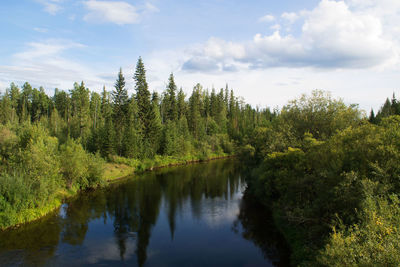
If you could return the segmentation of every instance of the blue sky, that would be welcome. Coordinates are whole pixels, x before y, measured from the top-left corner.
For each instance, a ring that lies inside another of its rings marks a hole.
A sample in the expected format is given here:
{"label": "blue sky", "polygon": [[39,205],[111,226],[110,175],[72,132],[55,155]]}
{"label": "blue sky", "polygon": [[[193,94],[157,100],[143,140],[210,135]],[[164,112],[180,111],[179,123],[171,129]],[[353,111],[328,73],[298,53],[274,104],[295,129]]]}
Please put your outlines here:
{"label": "blue sky", "polygon": [[64,0],[2,0],[0,6],[0,91],[4,92],[12,81],[21,84],[26,81],[35,86],[43,86],[51,95],[55,87],[67,90],[72,87],[74,81],[84,81],[90,89],[100,91],[104,83],[110,91],[121,66],[128,81],[129,90],[133,93],[132,75],[138,57],[142,56],[147,69],[150,89],[160,91],[164,89],[169,73],[174,72],[178,84],[188,93],[198,81],[206,88],[223,88],[227,82],[244,99],[254,105],[275,107],[284,105],[287,101],[315,89],[329,90],[336,97],[342,97],[348,103],[359,103],[363,109],[378,108],[385,99],[398,89],[399,82],[400,0],[331,0],[243,1],[213,0],[185,1],[151,0],[136,1]]}

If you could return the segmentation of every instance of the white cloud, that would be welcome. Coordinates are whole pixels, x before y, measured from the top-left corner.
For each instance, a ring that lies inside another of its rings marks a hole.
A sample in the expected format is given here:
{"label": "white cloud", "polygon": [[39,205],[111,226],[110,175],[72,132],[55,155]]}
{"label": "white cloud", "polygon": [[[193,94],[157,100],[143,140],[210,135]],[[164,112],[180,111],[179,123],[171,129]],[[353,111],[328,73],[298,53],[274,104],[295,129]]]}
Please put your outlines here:
{"label": "white cloud", "polygon": [[[323,0],[313,10],[300,12],[304,19],[301,26],[301,32],[296,36],[289,34],[281,34],[276,25],[274,34],[268,35],[256,34],[252,40],[245,43],[234,43],[212,38],[199,48],[187,62],[207,62],[214,65],[229,64],[241,64],[250,68],[291,67],[342,68],[367,68],[393,64],[398,61],[399,46],[383,26],[381,18],[368,13],[351,10],[347,4],[342,1]],[[287,20],[294,20],[296,15],[284,13]],[[191,72],[195,70],[196,64],[189,64]],[[199,64],[199,71],[206,64]],[[214,69],[223,70],[220,66]],[[183,69],[189,65],[185,63]]]}
{"label": "white cloud", "polygon": [[228,71],[232,71],[236,70],[241,65],[240,62],[236,62],[234,61],[245,59],[246,55],[245,47],[244,45],[232,42],[228,42],[221,39],[212,37],[203,45],[202,45],[188,49],[185,51],[187,59],[183,64],[182,69],[189,71],[197,71],[199,70],[207,72],[212,72],[221,70]]}
{"label": "white cloud", "polygon": [[62,10],[61,4],[62,0],[36,0],[44,6],[44,10],[48,13],[52,15],[56,15],[60,10]]}
{"label": "white cloud", "polygon": [[357,69],[329,69],[321,70],[304,67],[293,68],[293,67],[266,68],[248,69],[245,64],[237,65],[238,72],[223,71],[221,62],[217,61],[211,68],[217,67],[220,71],[211,71],[207,68],[200,71],[182,69],[181,66],[190,59],[189,54],[180,53],[176,51],[159,51],[145,57],[149,87],[160,92],[166,88],[169,74],[173,71],[177,86],[182,87],[186,94],[190,95],[193,87],[198,82],[202,84],[203,88],[224,88],[227,83],[237,96],[243,96],[246,102],[256,106],[264,107],[268,106],[272,108],[281,107],[288,101],[297,97],[304,93],[309,93],[314,89],[319,89],[331,91],[334,97],[343,97],[346,103],[359,103],[361,108],[369,112],[370,108],[378,109],[387,96],[391,96],[393,92],[400,96],[400,91],[396,89],[400,83],[400,77],[397,70]]}
{"label": "white cloud", "polygon": [[281,18],[287,21],[292,24],[293,23],[299,18],[299,15],[293,12],[284,12],[283,14],[282,12]]}
{"label": "white cloud", "polygon": [[0,66],[0,82],[9,83],[12,81],[19,83],[27,81],[35,86],[39,86],[43,85],[45,88],[52,89],[56,87],[63,89],[71,88],[74,82],[84,81],[92,89],[100,89],[103,84],[112,86],[112,82],[102,78],[94,71],[77,60],[74,60],[65,54],[75,50],[87,49],[85,45],[65,40],[48,39],[41,42],[32,42],[27,44],[24,51],[14,54],[9,65],[4,65]]}
{"label": "white cloud", "polygon": [[259,17],[259,22],[271,22],[275,20],[275,17],[272,15],[268,14],[264,16],[260,18]]}
{"label": "white cloud", "polygon": [[[120,25],[139,23],[139,15],[136,8],[130,4],[126,2],[120,1],[104,1],[90,0],[83,3],[90,12],[84,16],[84,20],[96,23],[111,22]],[[153,9],[156,7],[152,7]]]}
{"label": "white cloud", "polygon": [[279,24],[275,24],[271,26],[270,25],[270,29],[274,30],[275,31],[279,31],[281,29],[281,25]]}

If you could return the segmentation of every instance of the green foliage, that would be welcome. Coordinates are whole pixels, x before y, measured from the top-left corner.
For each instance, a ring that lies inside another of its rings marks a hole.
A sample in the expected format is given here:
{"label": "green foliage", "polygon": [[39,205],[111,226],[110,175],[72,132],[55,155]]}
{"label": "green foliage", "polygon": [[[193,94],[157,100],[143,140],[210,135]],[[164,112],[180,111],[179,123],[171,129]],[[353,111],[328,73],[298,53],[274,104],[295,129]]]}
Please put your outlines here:
{"label": "green foliage", "polygon": [[75,188],[84,189],[88,187],[94,187],[102,183],[102,175],[103,161],[99,156],[86,153],[81,145],[77,142],[71,139],[70,138],[67,142],[60,147],[60,157],[62,169],[61,170],[62,173],[68,188]]}
{"label": "green foliage", "polygon": [[400,208],[399,206],[400,202],[397,195],[390,195],[388,199],[380,197],[368,197],[365,201],[362,211],[358,212],[358,215],[360,223],[347,226],[340,224],[338,231],[334,227],[327,244],[318,257],[318,262],[323,265],[330,266],[398,266],[400,262]]}
{"label": "green foliage", "polygon": [[266,127],[255,128],[253,136],[249,140],[250,144],[241,150],[244,158],[253,156],[262,162],[249,183],[256,196],[273,210],[276,221],[292,248],[292,261],[293,265],[316,266],[396,266],[400,264],[400,237],[398,233],[400,216],[397,197],[400,192],[400,168],[398,163],[400,159],[400,116],[392,116],[381,119],[378,126],[361,119],[361,112],[353,106],[346,107],[341,101],[334,100],[320,92],[316,91],[310,99],[304,96],[284,107],[280,115]]}
{"label": "green foliage", "polygon": [[290,126],[289,131],[293,133],[296,139],[301,139],[304,135],[307,132],[311,133],[315,138],[324,140],[330,137],[337,131],[342,130],[351,125],[356,125],[361,118],[362,114],[358,109],[352,106],[346,106],[342,100],[338,100],[332,99],[330,95],[322,91],[314,90],[311,96],[303,95],[298,99],[290,101],[288,105],[284,106],[279,117],[281,124]]}

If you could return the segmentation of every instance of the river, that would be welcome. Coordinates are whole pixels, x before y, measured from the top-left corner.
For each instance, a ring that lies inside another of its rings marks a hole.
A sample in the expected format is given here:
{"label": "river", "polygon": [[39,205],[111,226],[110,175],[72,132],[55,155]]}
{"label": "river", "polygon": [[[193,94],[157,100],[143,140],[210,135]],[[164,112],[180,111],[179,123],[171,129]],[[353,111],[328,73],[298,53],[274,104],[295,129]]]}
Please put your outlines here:
{"label": "river", "polygon": [[238,166],[240,164],[236,159],[210,161],[212,162],[167,168],[133,176],[114,183],[104,188],[82,193],[66,203],[58,210],[35,222],[27,224],[17,229],[0,232],[0,266],[88,266],[92,265],[117,266],[288,266],[288,253],[282,238],[277,232],[268,211],[246,194],[245,176]]}

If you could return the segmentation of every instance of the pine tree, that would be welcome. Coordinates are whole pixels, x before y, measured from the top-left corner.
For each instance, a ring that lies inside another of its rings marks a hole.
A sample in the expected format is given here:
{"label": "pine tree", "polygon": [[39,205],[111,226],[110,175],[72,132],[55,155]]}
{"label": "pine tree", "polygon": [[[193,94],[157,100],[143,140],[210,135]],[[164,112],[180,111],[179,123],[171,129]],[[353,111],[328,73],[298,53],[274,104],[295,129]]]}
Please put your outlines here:
{"label": "pine tree", "polygon": [[371,108],[369,119],[369,122],[374,123],[376,122],[375,115],[373,109]]}
{"label": "pine tree", "polygon": [[1,101],[0,120],[1,123],[5,124],[12,121],[12,114],[13,112],[10,98],[9,91],[10,90],[6,90],[5,94],[2,97]]}
{"label": "pine tree", "polygon": [[12,111],[11,114],[11,123],[18,122],[18,105],[20,97],[20,91],[18,87],[12,82],[10,86],[10,91],[9,91],[11,106]]}
{"label": "pine tree", "polygon": [[19,111],[19,116],[21,119],[21,121],[25,121],[29,119],[30,120],[31,119],[30,116],[32,100],[32,89],[31,85],[27,82],[22,86],[22,92],[20,100]]}
{"label": "pine tree", "polygon": [[115,85],[115,89],[112,93],[113,103],[113,122],[116,129],[115,139],[116,145],[116,151],[118,155],[122,155],[123,150],[123,146],[122,142],[125,124],[127,108],[128,100],[128,94],[125,88],[125,79],[122,73],[121,67]]}
{"label": "pine tree", "polygon": [[200,84],[197,84],[194,88],[191,96],[189,99],[189,112],[188,117],[189,127],[195,138],[199,138],[200,134],[201,114],[202,105],[201,100],[201,94],[202,88]]}
{"label": "pine tree", "polygon": [[112,95],[114,107],[114,120],[116,123],[116,125],[122,124],[125,116],[128,102],[128,93],[126,89],[125,88],[125,79],[122,73],[122,69],[120,68],[117,79],[114,86],[116,90],[113,90]]}
{"label": "pine tree", "polygon": [[115,153],[115,131],[112,119],[113,115],[113,111],[110,98],[110,94],[106,90],[104,86],[103,88],[101,103],[101,107],[102,121],[104,121],[102,124],[99,135],[100,147],[100,151],[103,157],[107,157]]}
{"label": "pine tree", "polygon": [[182,87],[178,93],[177,102],[177,107],[178,119],[183,118],[181,117],[186,116],[187,108],[186,109],[185,95],[182,89]]}
{"label": "pine tree", "polygon": [[150,101],[150,93],[148,89],[148,86],[145,75],[146,73],[143,62],[140,56],[137,63],[136,70],[134,76],[135,83],[136,97],[136,101],[138,109],[138,115],[140,122],[141,127],[142,127],[141,131],[143,135],[143,142],[144,146],[143,150],[148,155],[142,155],[145,156],[153,157],[155,153],[154,148],[157,147],[156,143],[159,137],[157,131],[157,124],[158,124],[154,107],[153,106]]}
{"label": "pine tree", "polygon": [[176,96],[176,92],[177,88],[175,83],[173,74],[171,72],[169,79],[169,81],[166,92],[166,120],[176,121],[178,117],[177,103]]}
{"label": "pine tree", "polygon": [[89,91],[85,86],[83,80],[80,85],[76,83],[74,84],[74,88],[71,92],[72,110],[73,114],[74,126],[74,132],[72,133],[75,138],[82,137],[83,145],[88,134],[88,130],[90,126],[89,121],[90,108]]}
{"label": "pine tree", "polygon": [[152,100],[151,102],[155,116],[152,127],[153,137],[152,135],[153,148],[156,153],[158,151],[160,147],[160,143],[162,135],[162,124],[160,112],[160,107],[159,103],[160,101],[157,92],[153,92],[152,96]]}
{"label": "pine tree", "polygon": [[123,156],[131,158],[139,158],[141,149],[141,138],[140,134],[139,129],[141,129],[139,122],[137,111],[137,107],[136,102],[134,96],[128,101],[126,123],[124,131],[122,143],[123,145]]}

